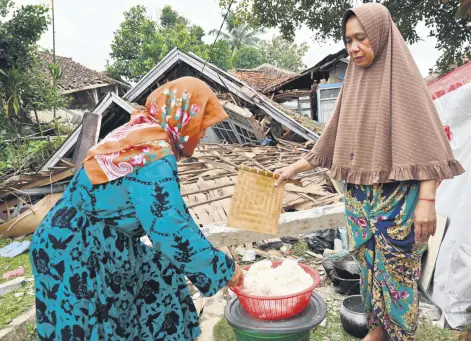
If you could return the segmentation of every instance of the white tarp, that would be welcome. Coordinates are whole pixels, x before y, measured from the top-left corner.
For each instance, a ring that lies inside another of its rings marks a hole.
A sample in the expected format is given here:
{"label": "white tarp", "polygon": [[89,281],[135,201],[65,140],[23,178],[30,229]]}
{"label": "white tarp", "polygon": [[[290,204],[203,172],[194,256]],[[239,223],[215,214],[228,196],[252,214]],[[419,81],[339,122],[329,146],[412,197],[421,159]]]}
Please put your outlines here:
{"label": "white tarp", "polygon": [[430,87],[434,96],[434,100],[443,124],[449,127],[450,134],[450,142],[455,156],[465,169],[466,173],[454,179],[443,181],[437,191],[437,198],[436,207],[438,213],[448,216],[450,223],[439,252],[435,273],[432,299],[441,309],[448,324],[453,328],[462,328],[470,321],[471,297],[471,160],[471,62],[443,79],[433,83]]}

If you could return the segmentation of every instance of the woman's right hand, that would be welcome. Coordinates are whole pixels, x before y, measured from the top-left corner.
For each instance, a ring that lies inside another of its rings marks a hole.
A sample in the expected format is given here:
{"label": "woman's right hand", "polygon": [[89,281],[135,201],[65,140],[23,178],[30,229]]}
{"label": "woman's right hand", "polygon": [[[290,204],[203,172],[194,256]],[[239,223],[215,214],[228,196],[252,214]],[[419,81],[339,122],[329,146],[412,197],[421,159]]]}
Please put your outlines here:
{"label": "woman's right hand", "polygon": [[279,176],[275,182],[275,187],[277,187],[284,181],[286,181],[293,178],[297,173],[296,169],[293,164],[276,170],[274,173],[279,175]]}
{"label": "woman's right hand", "polygon": [[232,279],[228,282],[229,286],[234,287],[242,286],[243,285],[244,277],[243,271],[239,265],[237,264],[235,264],[235,268],[234,273]]}
{"label": "woman's right hand", "polygon": [[299,173],[313,169],[314,166],[306,160],[305,159],[301,159],[296,162],[290,165],[277,170],[273,173],[281,175],[280,176],[275,182],[275,187],[277,187],[284,181],[290,180],[291,179],[296,175]]}

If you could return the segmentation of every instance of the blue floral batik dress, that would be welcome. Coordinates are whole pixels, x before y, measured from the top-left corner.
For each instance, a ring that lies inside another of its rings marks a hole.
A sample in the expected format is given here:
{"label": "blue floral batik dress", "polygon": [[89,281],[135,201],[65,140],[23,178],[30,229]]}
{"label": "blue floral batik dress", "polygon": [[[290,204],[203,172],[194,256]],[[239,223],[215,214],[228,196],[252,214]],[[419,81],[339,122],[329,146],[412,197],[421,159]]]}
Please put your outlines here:
{"label": "blue floral batik dress", "polygon": [[368,186],[348,184],[346,198],[346,208],[349,227],[349,235],[350,251],[359,263],[361,268],[361,292],[366,311],[368,312],[370,329],[374,329],[382,322],[390,337],[393,341],[413,340],[417,326],[419,313],[417,281],[420,277],[421,258],[426,248],[426,244],[415,244],[415,238],[413,220],[415,208],[417,204],[419,192],[419,182],[414,180],[409,182],[397,182]]}
{"label": "blue floral batik dress", "polygon": [[[190,215],[180,195],[176,163],[172,155],[149,164],[120,179],[100,185],[92,186],[83,168],[78,172],[60,200],[50,212],[35,232],[31,247],[31,253],[36,289],[37,329],[39,340],[73,341],[144,341],[148,340],[175,341],[192,341],[200,335],[198,316],[185,280],[185,275],[207,296],[213,295],[231,280],[235,263],[223,253],[215,249],[204,237]],[[139,241],[146,233],[151,240],[155,248],[147,247]]]}

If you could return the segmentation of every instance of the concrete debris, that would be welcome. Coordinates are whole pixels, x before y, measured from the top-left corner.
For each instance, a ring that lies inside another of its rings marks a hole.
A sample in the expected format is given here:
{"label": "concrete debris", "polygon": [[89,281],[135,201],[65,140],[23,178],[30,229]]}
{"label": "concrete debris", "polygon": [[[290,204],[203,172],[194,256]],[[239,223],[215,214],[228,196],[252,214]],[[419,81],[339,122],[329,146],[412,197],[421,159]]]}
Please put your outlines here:
{"label": "concrete debris", "polygon": [[17,290],[23,286],[26,282],[24,277],[19,277],[2,284],[0,284],[0,296],[2,296],[14,291]]}

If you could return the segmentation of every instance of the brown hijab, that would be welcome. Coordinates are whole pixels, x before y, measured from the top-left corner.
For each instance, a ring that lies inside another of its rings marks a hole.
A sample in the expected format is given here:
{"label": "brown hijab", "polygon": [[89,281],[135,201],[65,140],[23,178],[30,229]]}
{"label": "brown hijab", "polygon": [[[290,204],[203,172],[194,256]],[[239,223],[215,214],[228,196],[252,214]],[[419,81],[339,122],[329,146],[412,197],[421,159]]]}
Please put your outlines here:
{"label": "brown hijab", "polygon": [[341,26],[345,35],[345,23],[353,13],[362,24],[372,44],[375,55],[375,59],[369,67],[362,69],[350,61],[342,90],[338,98],[334,112],[321,137],[311,152],[305,158],[314,165],[331,169],[332,176],[338,180],[345,180],[350,183],[368,185],[393,181],[414,180],[447,179],[462,174],[464,170],[454,157],[429,91],[401,34],[392,20],[389,11],[382,5],[373,3],[358,6],[346,12]]}

